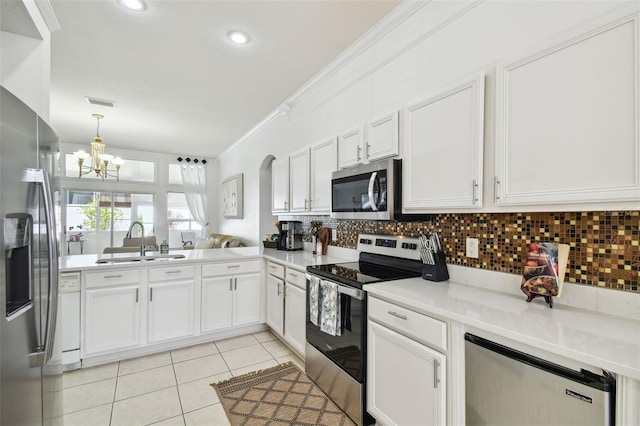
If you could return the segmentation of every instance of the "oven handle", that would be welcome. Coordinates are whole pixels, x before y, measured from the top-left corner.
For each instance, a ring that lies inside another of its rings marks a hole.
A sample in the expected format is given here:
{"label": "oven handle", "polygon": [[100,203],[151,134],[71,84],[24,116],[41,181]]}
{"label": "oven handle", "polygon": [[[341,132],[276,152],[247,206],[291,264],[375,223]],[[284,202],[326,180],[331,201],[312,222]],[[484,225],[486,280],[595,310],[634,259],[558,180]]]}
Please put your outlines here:
{"label": "oven handle", "polygon": [[312,275],[306,272],[305,276],[307,281],[311,281],[310,280],[312,276],[318,278],[322,281],[326,281],[334,283],[338,285],[338,292],[352,297],[358,300],[364,300],[365,296],[365,292],[363,290],[348,286],[342,285],[334,281],[327,280],[317,275]]}
{"label": "oven handle", "polygon": [[358,300],[364,300],[364,291],[352,287],[344,286],[338,284],[338,292],[352,297]]}

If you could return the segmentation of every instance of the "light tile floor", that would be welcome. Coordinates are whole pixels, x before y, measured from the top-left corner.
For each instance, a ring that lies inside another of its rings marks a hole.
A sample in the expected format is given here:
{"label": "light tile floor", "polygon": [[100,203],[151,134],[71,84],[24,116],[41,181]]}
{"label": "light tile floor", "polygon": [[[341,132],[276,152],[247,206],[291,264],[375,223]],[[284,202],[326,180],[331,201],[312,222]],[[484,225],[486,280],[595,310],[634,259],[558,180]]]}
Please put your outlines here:
{"label": "light tile floor", "polygon": [[304,362],[268,331],[264,331],[147,356],[64,373],[64,426],[93,426],[142,425],[183,426],[228,425],[227,418],[214,390],[210,384],[230,377],[292,361],[304,370]]}

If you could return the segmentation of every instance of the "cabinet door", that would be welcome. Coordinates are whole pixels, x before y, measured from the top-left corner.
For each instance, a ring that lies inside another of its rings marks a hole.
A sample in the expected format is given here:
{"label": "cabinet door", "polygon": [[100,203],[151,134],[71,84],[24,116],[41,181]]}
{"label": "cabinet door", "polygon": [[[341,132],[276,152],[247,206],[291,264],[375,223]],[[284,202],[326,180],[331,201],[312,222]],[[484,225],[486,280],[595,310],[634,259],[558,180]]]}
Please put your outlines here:
{"label": "cabinet door", "polygon": [[286,342],[304,358],[306,338],[306,291],[290,283],[285,283],[285,298],[284,329],[284,337]]}
{"label": "cabinet door", "polygon": [[305,149],[291,155],[289,159],[290,163],[290,171],[289,175],[290,183],[290,199],[291,203],[289,211],[292,212],[304,212],[308,211],[309,193],[309,150],[305,148]]}
{"label": "cabinet door", "polygon": [[358,127],[358,128],[347,131],[341,134],[338,138],[338,168],[340,169],[359,164],[363,164],[365,160],[363,153],[363,131],[362,127]]}
{"label": "cabinet door", "polygon": [[232,317],[233,295],[232,289],[233,281],[233,276],[222,276],[202,279],[201,318],[201,332],[208,332],[232,327]]}
{"label": "cabinet door", "polygon": [[484,75],[482,74],[473,79],[464,81],[407,107],[405,111],[405,133],[403,149],[403,213],[418,213],[431,209],[482,207],[483,118],[484,100]]}
{"label": "cabinet door", "polygon": [[499,205],[544,204],[632,201],[635,207],[640,197],[640,146],[639,129],[640,44],[637,37],[638,13],[587,32],[568,35],[548,46],[498,65],[496,77],[496,115],[495,202]]}
{"label": "cabinet door", "polygon": [[273,331],[282,336],[283,335],[284,305],[284,281],[268,274],[267,279],[267,293],[266,297],[267,303],[266,321]]}
{"label": "cabinet door", "polygon": [[183,281],[153,284],[149,285],[148,320],[148,342],[155,342],[194,335],[194,299],[195,283],[192,279],[188,281]]}
{"label": "cabinet door", "polygon": [[388,157],[399,155],[398,122],[398,111],[387,114],[370,121],[367,125],[366,140],[367,140],[365,148],[367,161],[372,161]]}
{"label": "cabinet door", "polygon": [[374,322],[369,321],[367,355],[368,362],[367,381],[367,410],[379,423],[387,425],[416,425],[420,424],[437,425],[444,425],[446,409],[445,373],[446,369],[445,356],[431,349]]}
{"label": "cabinet door", "polygon": [[261,318],[260,311],[261,300],[260,287],[260,274],[254,274],[241,275],[234,277],[233,306],[233,326],[238,326],[259,323]]}
{"label": "cabinet door", "polygon": [[336,170],[337,164],[336,137],[329,140],[315,144],[310,149],[310,196],[309,205],[311,212],[324,213],[330,212],[331,206],[331,184],[332,172]]}
{"label": "cabinet door", "polygon": [[140,307],[139,302],[139,286],[127,286],[114,288],[88,289],[84,292],[83,315],[83,341],[81,346],[83,354],[89,355],[99,353],[137,347],[140,343],[139,332],[140,323],[139,318]]}
{"label": "cabinet door", "polygon": [[289,157],[281,160],[274,160],[272,163],[272,213],[279,213],[288,212],[289,206]]}

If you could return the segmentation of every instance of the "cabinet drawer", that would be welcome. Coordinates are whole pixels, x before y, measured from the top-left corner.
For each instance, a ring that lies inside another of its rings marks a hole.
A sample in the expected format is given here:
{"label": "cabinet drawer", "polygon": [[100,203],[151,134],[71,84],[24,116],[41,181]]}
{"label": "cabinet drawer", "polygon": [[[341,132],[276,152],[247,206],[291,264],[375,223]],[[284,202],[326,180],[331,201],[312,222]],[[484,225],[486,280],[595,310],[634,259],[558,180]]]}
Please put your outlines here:
{"label": "cabinet drawer", "polygon": [[182,279],[189,278],[193,278],[195,274],[195,270],[194,266],[177,265],[173,267],[153,268],[149,270],[149,282],[165,281]]}
{"label": "cabinet drawer", "polygon": [[293,284],[302,289],[306,289],[306,283],[305,272],[294,269],[287,267],[286,270],[286,282]]}
{"label": "cabinet drawer", "polygon": [[202,276],[205,277],[209,276],[232,275],[254,272],[260,272],[260,263],[259,259],[254,261],[248,261],[225,263],[208,264],[202,266]]}
{"label": "cabinet drawer", "polygon": [[387,302],[375,298],[369,297],[368,314],[370,319],[387,326],[406,336],[421,342],[435,349],[443,351],[447,351],[447,324],[444,322]]}
{"label": "cabinet drawer", "polygon": [[285,267],[282,265],[269,261],[267,263],[267,273],[282,279],[284,280],[285,278]]}
{"label": "cabinet drawer", "polygon": [[85,284],[86,288],[92,288],[110,286],[128,284],[139,284],[141,281],[141,275],[139,270],[118,270],[114,271],[108,271],[89,273],[85,274],[86,279]]}

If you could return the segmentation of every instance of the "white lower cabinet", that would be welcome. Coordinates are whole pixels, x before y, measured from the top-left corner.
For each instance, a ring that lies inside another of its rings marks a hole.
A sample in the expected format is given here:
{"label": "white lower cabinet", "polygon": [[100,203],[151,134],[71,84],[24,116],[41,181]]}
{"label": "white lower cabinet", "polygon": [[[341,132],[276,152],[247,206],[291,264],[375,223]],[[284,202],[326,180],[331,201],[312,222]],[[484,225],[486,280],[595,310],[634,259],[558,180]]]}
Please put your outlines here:
{"label": "white lower cabinet", "polygon": [[[406,330],[411,334],[425,323],[420,320],[427,317],[384,302],[380,309],[370,309],[368,324],[367,367],[367,410],[376,420],[377,425],[445,425],[446,411],[446,356],[417,341],[402,334]],[[389,327],[379,324],[378,319]],[[389,319],[380,317],[388,314]],[[370,302],[377,300],[370,298]]]}
{"label": "white lower cabinet", "polygon": [[291,268],[272,262],[267,262],[267,316],[266,321],[274,333],[280,336],[289,347],[304,358],[305,354],[306,334],[306,280],[304,271]]}
{"label": "white lower cabinet", "polygon": [[193,318],[195,287],[195,283],[193,280],[185,281],[162,283],[154,283],[149,285],[148,318],[148,342],[158,342],[178,338],[190,336],[194,334],[194,325]]}
{"label": "white lower cabinet", "polygon": [[238,262],[225,264],[203,265],[202,270],[201,317],[201,332],[205,333],[232,327],[241,326],[260,323],[261,318],[260,261],[251,261],[249,262]]}
{"label": "white lower cabinet", "polygon": [[287,282],[285,286],[284,323],[284,340],[297,352],[301,354],[305,354],[306,332],[306,291],[294,285]]}
{"label": "white lower cabinet", "polygon": [[232,321],[232,289],[233,281],[232,277],[226,276],[221,277],[203,278],[202,283],[202,299],[201,332],[208,332],[231,327]]}
{"label": "white lower cabinet", "polygon": [[281,336],[284,334],[284,282],[283,280],[272,275],[267,275],[267,310],[266,321],[273,331]]}
{"label": "white lower cabinet", "polygon": [[84,296],[82,328],[84,332],[81,347],[82,356],[118,350],[134,348],[140,345],[139,323],[140,311],[139,291],[140,293],[140,285],[126,285],[109,288],[86,289]]}
{"label": "white lower cabinet", "polygon": [[262,299],[260,274],[261,260],[247,260],[236,262],[199,264],[172,262],[169,267],[141,267],[137,269],[112,269],[83,274],[81,317],[81,357],[125,357],[129,351],[153,345],[164,347],[179,339],[196,339],[203,333],[227,330],[235,327],[259,325],[262,319]]}

